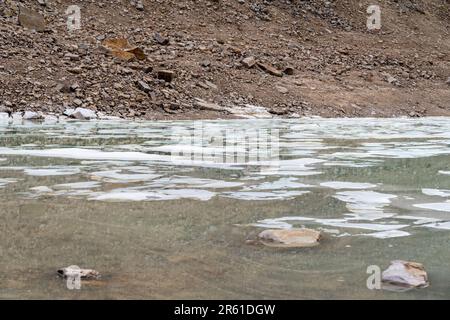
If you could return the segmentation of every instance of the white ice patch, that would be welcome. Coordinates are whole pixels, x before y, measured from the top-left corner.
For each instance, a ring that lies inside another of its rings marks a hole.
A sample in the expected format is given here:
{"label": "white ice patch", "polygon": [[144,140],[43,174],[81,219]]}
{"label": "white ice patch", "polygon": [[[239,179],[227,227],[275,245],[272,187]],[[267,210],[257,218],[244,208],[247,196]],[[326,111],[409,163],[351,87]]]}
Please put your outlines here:
{"label": "white ice patch", "polygon": [[316,219],[316,222],[320,223],[324,225],[336,227],[356,229],[360,229],[378,231],[383,231],[396,230],[408,227],[410,225],[390,224],[386,224],[364,223],[350,223],[346,221],[344,222],[339,221],[339,219]]}
{"label": "white ice patch", "polygon": [[399,230],[390,230],[386,231],[382,231],[373,233],[366,234],[362,234],[360,235],[381,239],[395,238],[399,237],[403,237],[411,235],[411,234],[405,231]]}
{"label": "white ice patch", "polygon": [[54,185],[53,188],[58,189],[87,189],[96,188],[101,186],[101,183],[96,181],[89,181],[87,182],[82,182],[70,183]]}
{"label": "white ice patch", "polygon": [[418,225],[437,222],[441,221],[440,219],[425,217],[414,216],[402,215],[396,215],[395,217],[396,219],[415,220],[413,223],[413,224]]}
{"label": "white ice patch", "polygon": [[415,204],[414,206],[419,208],[433,210],[437,211],[441,211],[450,212],[450,201],[446,201],[448,202],[436,203],[431,203],[419,204]]}
{"label": "white ice patch", "polygon": [[346,203],[346,207],[353,213],[353,219],[358,219],[375,220],[385,218],[393,216],[391,213],[384,213],[383,208],[387,206],[391,203],[391,199],[398,197],[396,195],[388,194],[381,193],[372,191],[344,191],[336,193],[333,197]]}
{"label": "white ice patch", "polygon": [[209,200],[216,195],[215,193],[208,191],[204,190],[192,189],[172,189],[149,191],[138,191],[131,189],[117,189],[107,193],[103,193],[90,198],[88,200],[107,201],[150,201],[167,200],[190,199],[205,201]]}
{"label": "white ice patch", "polygon": [[22,150],[7,148],[0,148],[0,154],[7,155],[24,155],[40,157],[76,159],[83,160],[108,160],[131,161],[170,161],[170,157],[168,156],[152,154],[148,154],[139,152],[110,152],[90,149],[70,148],[62,148],[41,150],[37,149]]}
{"label": "white ice patch", "polygon": [[38,169],[34,169],[30,168],[24,169],[24,173],[30,176],[59,176],[74,175],[80,173],[80,170],[77,168],[72,168],[66,167],[68,168],[56,168]]}
{"label": "white ice patch", "polygon": [[446,190],[432,189],[422,189],[422,193],[426,195],[435,196],[446,197],[450,197],[450,190]]}
{"label": "white ice patch", "polygon": [[151,173],[146,174],[128,173],[122,173],[121,174],[122,170],[108,170],[110,171],[91,172],[91,179],[102,180],[111,183],[129,183],[136,182],[149,181],[157,178],[162,175]]}
{"label": "white ice patch", "polygon": [[368,189],[376,187],[377,185],[369,183],[358,183],[350,182],[332,181],[328,181],[330,182],[326,182],[320,183],[321,186],[339,190],[340,189]]}
{"label": "white ice patch", "polygon": [[242,200],[256,200],[254,201],[263,200],[290,200],[302,195],[309,193],[309,191],[283,191],[261,192],[239,191],[237,192],[226,192],[222,193],[222,196],[235,199]]}
{"label": "white ice patch", "polygon": [[244,190],[276,190],[291,189],[306,188],[315,187],[312,185],[310,185],[297,182],[299,180],[296,178],[288,177],[290,178],[282,178],[278,180],[270,182],[265,182],[258,185],[250,186],[245,188]]}
{"label": "white ice patch", "polygon": [[170,188],[183,187],[191,188],[214,189],[231,188],[243,186],[245,183],[237,182],[223,181],[221,180],[196,178],[187,176],[173,176],[171,177],[166,177],[154,180],[152,183],[148,184],[148,186],[153,188],[160,187]]}

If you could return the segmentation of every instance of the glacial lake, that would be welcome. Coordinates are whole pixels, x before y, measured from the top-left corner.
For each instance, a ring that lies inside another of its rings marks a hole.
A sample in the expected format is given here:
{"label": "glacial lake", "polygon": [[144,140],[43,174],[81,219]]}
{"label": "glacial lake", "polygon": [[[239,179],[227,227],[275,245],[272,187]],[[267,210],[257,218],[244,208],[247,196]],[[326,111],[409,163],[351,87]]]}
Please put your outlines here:
{"label": "glacial lake", "polygon": [[[91,121],[60,121],[50,118],[40,123],[0,118],[0,299],[7,299],[317,299],[450,299],[450,118],[436,117],[413,119],[333,119],[311,118],[286,120],[270,119],[138,122],[117,120]],[[367,289],[367,267],[374,265],[386,270],[391,260],[420,261],[429,275],[430,287],[402,292]],[[265,229],[287,229],[303,227],[321,230],[324,236],[319,246],[292,250],[247,243]],[[103,275],[99,281],[82,282],[81,290],[68,290],[65,281],[57,276],[56,270],[71,265],[95,269]]]}

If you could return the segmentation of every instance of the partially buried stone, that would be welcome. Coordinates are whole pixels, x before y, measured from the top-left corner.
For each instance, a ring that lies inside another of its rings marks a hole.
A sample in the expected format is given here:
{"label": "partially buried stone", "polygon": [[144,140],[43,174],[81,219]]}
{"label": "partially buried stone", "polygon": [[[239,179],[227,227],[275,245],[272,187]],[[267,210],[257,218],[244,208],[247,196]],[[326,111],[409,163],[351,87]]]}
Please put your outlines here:
{"label": "partially buried stone", "polygon": [[257,64],[261,69],[267,73],[275,76],[282,77],[284,73],[270,65],[258,62]]}
{"label": "partially buried stone", "polygon": [[140,80],[136,81],[136,84],[138,88],[139,89],[144,92],[147,93],[149,93],[151,90],[150,86],[144,81]]}
{"label": "partially buried stone", "polygon": [[164,80],[164,81],[168,82],[172,82],[175,77],[175,72],[168,70],[162,70],[158,71],[158,79]]}
{"label": "partially buried stone", "polygon": [[276,230],[271,230],[271,229],[262,231],[258,236],[261,243],[267,246],[276,247],[296,248],[303,247],[310,247],[318,245],[321,238],[321,233],[315,230],[303,228],[303,229]]}

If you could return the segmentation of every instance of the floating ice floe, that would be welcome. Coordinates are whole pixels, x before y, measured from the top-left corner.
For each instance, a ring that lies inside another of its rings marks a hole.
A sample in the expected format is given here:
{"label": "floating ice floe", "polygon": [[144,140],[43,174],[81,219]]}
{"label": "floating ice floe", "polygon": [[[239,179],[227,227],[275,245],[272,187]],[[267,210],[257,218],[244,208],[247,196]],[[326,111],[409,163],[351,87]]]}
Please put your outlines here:
{"label": "floating ice floe", "polygon": [[157,178],[161,176],[160,174],[148,173],[147,174],[143,173],[140,174],[136,173],[122,173],[121,174],[122,170],[107,170],[109,171],[92,172],[90,175],[92,179],[97,179],[102,180],[106,182],[113,183],[127,183],[136,182],[149,181]]}
{"label": "floating ice floe", "polygon": [[450,212],[450,201],[445,201],[447,202],[437,203],[432,203],[416,204],[413,206],[419,208],[432,210],[441,211]]}
{"label": "floating ice floe", "polygon": [[382,193],[371,191],[343,191],[335,194],[333,197],[346,203],[346,207],[353,213],[351,215],[353,220],[374,220],[391,217],[393,214],[384,212],[384,207],[388,206],[392,201],[390,200],[398,197],[395,195]]}
{"label": "floating ice floe", "polygon": [[289,177],[287,178],[282,178],[278,180],[269,182],[265,182],[260,184],[246,187],[245,190],[278,190],[289,189],[308,188],[315,187],[312,185],[310,185],[297,182],[299,179],[297,178]]}
{"label": "floating ice floe", "polygon": [[57,176],[74,175],[80,173],[80,169],[67,167],[68,168],[49,168],[43,169],[45,168],[39,169],[34,169],[30,168],[24,169],[24,173],[30,176]]}
{"label": "floating ice floe", "polygon": [[422,189],[422,193],[426,195],[435,196],[446,197],[450,197],[450,190],[446,190],[432,189],[428,189],[424,188],[426,189]]}
{"label": "floating ice floe", "polygon": [[156,180],[146,185],[152,188],[156,188],[161,187],[168,188],[183,187],[192,188],[213,189],[232,188],[241,186],[245,184],[241,182],[226,181],[211,179],[205,179],[186,176],[172,176],[170,177],[164,177]]}
{"label": "floating ice floe", "polygon": [[418,225],[437,222],[442,221],[439,219],[428,217],[411,216],[405,215],[396,215],[395,217],[396,219],[415,220],[413,223],[413,224]]}
{"label": "floating ice floe", "polygon": [[399,230],[386,230],[388,231],[383,231],[372,233],[366,234],[362,234],[360,235],[381,239],[395,238],[399,237],[403,237],[411,235],[410,233],[405,231]]}
{"label": "floating ice floe", "polygon": [[54,185],[53,188],[56,189],[86,189],[97,188],[101,186],[101,183],[96,181],[88,181],[86,182],[79,182],[62,184]]}
{"label": "floating ice floe", "polygon": [[356,233],[352,234],[346,233],[341,233],[338,229],[336,237],[349,236],[367,236],[382,239],[394,238],[399,237],[409,236],[411,233],[401,230],[410,226],[407,224],[385,223],[358,223],[350,222],[344,218],[345,219],[331,219],[315,218],[299,216],[287,216],[289,217],[271,218],[261,220],[256,223],[252,223],[251,226],[263,228],[276,229],[295,229],[294,225],[303,224],[308,225],[321,225],[323,226],[354,230],[366,230],[377,231],[372,233],[362,233],[364,234]]}
{"label": "floating ice floe", "polygon": [[224,198],[225,197],[241,200],[252,200],[256,201],[263,200],[287,200],[294,199],[295,197],[303,195],[309,193],[309,191],[275,191],[269,192],[259,192],[245,191],[229,192],[225,192],[221,194]]}
{"label": "floating ice floe", "polygon": [[206,201],[210,199],[215,196],[215,193],[210,191],[194,189],[168,189],[149,191],[141,191],[130,189],[116,189],[109,192],[101,193],[89,198],[89,200],[106,201],[148,201],[167,200],[190,199]]}
{"label": "floating ice floe", "polygon": [[340,189],[368,189],[376,187],[377,185],[369,183],[360,183],[350,182],[332,181],[328,181],[330,182],[326,182],[320,183],[321,186],[339,190]]}

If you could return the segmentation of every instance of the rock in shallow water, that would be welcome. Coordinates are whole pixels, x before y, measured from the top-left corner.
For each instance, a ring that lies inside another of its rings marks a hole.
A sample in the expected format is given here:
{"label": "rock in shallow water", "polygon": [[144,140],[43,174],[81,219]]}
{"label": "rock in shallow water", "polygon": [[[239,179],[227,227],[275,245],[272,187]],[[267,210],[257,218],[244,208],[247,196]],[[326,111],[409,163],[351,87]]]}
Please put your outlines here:
{"label": "rock in shallow water", "polygon": [[321,238],[321,234],[319,231],[303,228],[305,229],[276,230],[271,230],[271,229],[262,231],[258,236],[261,243],[267,246],[276,247],[288,247],[293,248],[298,247],[310,247],[318,245]]}
{"label": "rock in shallow water", "polygon": [[382,282],[390,285],[403,287],[406,288],[423,288],[429,286],[428,277],[423,265],[419,263],[399,260],[394,260],[396,261],[391,261],[391,265],[382,273]]}
{"label": "rock in shallow water", "polygon": [[75,109],[67,109],[64,111],[64,115],[80,120],[86,120],[95,119],[97,118],[97,114],[92,110],[84,108],[80,108],[80,107]]}

